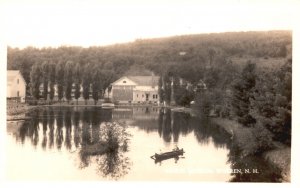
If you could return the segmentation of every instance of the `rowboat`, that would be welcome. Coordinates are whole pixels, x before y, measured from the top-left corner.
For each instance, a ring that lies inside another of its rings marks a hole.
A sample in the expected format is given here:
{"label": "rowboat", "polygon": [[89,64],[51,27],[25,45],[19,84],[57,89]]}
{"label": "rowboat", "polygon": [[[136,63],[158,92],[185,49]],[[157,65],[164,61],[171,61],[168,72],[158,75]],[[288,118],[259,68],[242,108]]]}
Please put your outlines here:
{"label": "rowboat", "polygon": [[175,158],[181,155],[183,155],[184,151],[183,148],[181,149],[178,148],[173,150],[172,151],[159,154],[156,153],[152,156],[150,157],[153,159],[157,162],[158,161],[167,160],[165,159]]}

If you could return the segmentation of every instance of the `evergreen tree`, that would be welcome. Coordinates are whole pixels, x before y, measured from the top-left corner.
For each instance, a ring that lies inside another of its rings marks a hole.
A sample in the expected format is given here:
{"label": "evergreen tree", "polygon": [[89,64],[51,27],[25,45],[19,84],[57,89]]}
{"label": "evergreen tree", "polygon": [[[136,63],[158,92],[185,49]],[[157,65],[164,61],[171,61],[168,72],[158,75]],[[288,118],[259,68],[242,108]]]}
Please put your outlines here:
{"label": "evergreen tree", "polygon": [[40,96],[40,92],[39,88],[40,88],[42,74],[41,73],[41,69],[39,65],[39,63],[35,63],[32,67],[32,69],[30,73],[30,79],[31,93],[34,99],[37,100],[38,100]]}
{"label": "evergreen tree", "polygon": [[233,98],[232,105],[234,109],[233,109],[238,118],[237,121],[245,126],[250,126],[254,125],[256,121],[250,114],[250,99],[253,98],[253,89],[255,86],[255,79],[256,75],[255,71],[256,67],[254,63],[248,62],[244,69],[243,70],[240,77],[233,85]]}
{"label": "evergreen tree", "polygon": [[58,99],[60,101],[62,100],[64,95],[63,96],[64,92],[64,64],[63,62],[59,62],[56,66],[56,70],[55,68],[56,73],[55,75],[57,87]]}
{"label": "evergreen tree", "polygon": [[73,77],[73,66],[74,66],[72,61],[69,61],[66,63],[64,76],[65,94],[65,97],[68,103],[69,103],[69,102],[72,98],[72,93]]}
{"label": "evergreen tree", "polygon": [[281,70],[275,72],[261,73],[258,78],[257,83],[255,88],[255,92],[253,100],[251,100],[251,114],[257,121],[271,132],[273,133],[275,140],[290,144],[291,140],[291,86],[292,82],[291,77],[291,69],[287,63]]}

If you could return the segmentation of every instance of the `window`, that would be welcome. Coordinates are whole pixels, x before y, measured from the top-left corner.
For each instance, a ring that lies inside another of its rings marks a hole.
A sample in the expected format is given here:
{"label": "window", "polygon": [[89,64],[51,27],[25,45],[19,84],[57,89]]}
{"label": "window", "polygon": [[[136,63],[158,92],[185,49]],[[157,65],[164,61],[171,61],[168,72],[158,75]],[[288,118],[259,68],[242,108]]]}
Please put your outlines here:
{"label": "window", "polygon": [[19,84],[19,79],[17,79],[17,84]]}
{"label": "window", "polygon": [[123,83],[126,83],[126,80],[124,80]]}
{"label": "window", "polygon": [[19,97],[19,91],[17,91],[17,97]]}
{"label": "window", "polygon": [[142,95],[142,99],[144,96],[145,95]]}
{"label": "window", "polygon": [[138,94],[136,95],[137,97],[138,99]]}
{"label": "window", "polygon": [[155,99],[155,95],[153,93],[153,99]]}

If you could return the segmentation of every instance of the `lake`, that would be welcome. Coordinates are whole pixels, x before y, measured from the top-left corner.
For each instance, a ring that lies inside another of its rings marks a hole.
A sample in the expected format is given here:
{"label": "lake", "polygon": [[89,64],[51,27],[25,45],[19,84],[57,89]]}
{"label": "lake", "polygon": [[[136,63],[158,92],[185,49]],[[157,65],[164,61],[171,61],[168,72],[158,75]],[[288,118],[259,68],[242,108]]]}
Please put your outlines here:
{"label": "lake", "polygon": [[[98,107],[44,107],[26,114],[30,119],[12,126],[8,122],[6,144],[6,175],[8,180],[98,180],[137,181],[141,180],[150,181],[188,181],[211,182],[280,182],[280,172],[258,156],[252,156],[244,157],[239,155],[239,151],[232,143],[231,136],[220,127],[212,123],[207,118],[195,117],[183,112],[173,112],[169,109],[154,107],[141,107],[106,109]],[[108,122],[114,122],[121,126],[125,127],[130,136],[128,138],[128,147],[126,151],[113,152],[100,155],[91,155],[84,153],[85,147],[89,147],[99,142],[101,135],[101,127]],[[176,147],[183,148],[185,153],[181,156],[157,162],[150,157],[156,153],[170,151]]]}

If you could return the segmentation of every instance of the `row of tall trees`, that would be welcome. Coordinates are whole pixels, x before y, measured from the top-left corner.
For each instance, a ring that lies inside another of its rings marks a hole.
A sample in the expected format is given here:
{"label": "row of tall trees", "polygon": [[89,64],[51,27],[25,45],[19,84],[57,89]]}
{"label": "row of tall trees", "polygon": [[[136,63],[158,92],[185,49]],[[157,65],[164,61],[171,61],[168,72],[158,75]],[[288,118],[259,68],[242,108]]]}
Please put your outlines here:
{"label": "row of tall trees", "polygon": [[91,95],[96,105],[98,100],[103,97],[106,89],[109,88],[110,83],[115,79],[113,71],[102,69],[99,65],[87,64],[83,66],[78,63],[75,63],[71,61],[54,63],[49,61],[45,61],[42,63],[35,63],[32,67],[30,74],[30,87],[32,96],[36,100],[40,99],[41,97],[45,100],[53,101],[55,96],[55,90],[57,90],[57,98],[60,102],[65,99],[69,103],[73,98],[78,102],[79,97],[83,97],[87,104],[87,100],[89,100]]}

